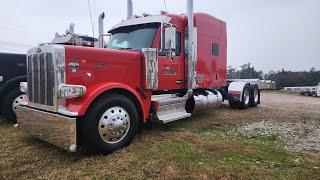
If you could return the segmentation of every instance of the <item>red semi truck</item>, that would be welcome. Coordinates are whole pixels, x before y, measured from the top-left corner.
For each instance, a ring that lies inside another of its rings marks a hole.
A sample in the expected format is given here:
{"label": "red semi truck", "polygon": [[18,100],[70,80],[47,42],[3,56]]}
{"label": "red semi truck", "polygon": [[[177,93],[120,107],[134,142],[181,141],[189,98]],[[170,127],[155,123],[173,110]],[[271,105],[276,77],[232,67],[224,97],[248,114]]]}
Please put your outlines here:
{"label": "red semi truck", "polygon": [[[224,100],[228,100],[232,108],[244,109],[257,106],[260,102],[260,92],[258,86],[243,82],[235,82],[227,83],[227,42],[226,23],[207,14],[201,13],[193,13],[193,0],[188,0],[188,13],[180,15],[163,12],[159,15],[132,16],[132,1],[128,0],[128,18],[111,28],[108,34],[103,34],[103,22],[104,14],[100,16],[99,22],[100,35],[98,41],[98,47],[88,47],[69,45],[45,44],[28,51],[27,58],[27,82],[21,84],[21,91],[27,93],[27,99],[14,110],[17,114],[19,127],[36,137],[72,152],[76,151],[77,147],[82,146],[95,151],[110,153],[129,144],[144,123],[167,123],[189,117],[195,113],[210,109],[218,108]],[[110,36],[109,42],[104,46],[104,36]]]}

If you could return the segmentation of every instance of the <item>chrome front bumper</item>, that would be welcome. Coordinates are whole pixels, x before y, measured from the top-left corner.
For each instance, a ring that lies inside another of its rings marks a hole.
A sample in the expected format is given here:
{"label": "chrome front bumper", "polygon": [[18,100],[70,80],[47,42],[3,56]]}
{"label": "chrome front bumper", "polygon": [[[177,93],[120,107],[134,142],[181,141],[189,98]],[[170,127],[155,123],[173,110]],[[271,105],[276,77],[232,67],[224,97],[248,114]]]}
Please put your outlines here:
{"label": "chrome front bumper", "polygon": [[77,140],[76,139],[77,135],[76,130],[76,118],[72,118],[56,114],[46,112],[30,108],[23,106],[19,106],[14,110],[17,115],[18,127],[27,133],[40,139],[57,146],[66,150],[70,152],[76,152],[76,144]]}

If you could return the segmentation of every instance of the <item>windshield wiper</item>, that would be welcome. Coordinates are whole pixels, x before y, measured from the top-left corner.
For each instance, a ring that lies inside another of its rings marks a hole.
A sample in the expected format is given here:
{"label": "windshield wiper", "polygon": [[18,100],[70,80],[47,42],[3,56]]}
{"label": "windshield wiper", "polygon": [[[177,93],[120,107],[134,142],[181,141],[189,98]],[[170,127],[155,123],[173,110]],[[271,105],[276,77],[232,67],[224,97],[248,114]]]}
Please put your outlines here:
{"label": "windshield wiper", "polygon": [[130,47],[128,48],[120,48],[117,50],[129,50],[134,49]]}

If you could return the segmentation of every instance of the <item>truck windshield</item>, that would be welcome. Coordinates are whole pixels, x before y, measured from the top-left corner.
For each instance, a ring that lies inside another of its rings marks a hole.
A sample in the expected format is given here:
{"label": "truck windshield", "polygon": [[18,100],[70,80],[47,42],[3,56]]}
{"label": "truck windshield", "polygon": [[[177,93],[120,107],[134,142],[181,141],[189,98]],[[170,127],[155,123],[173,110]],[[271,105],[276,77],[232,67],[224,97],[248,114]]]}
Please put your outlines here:
{"label": "truck windshield", "polygon": [[109,49],[126,50],[140,50],[143,48],[151,48],[155,37],[156,31],[159,25],[160,24],[154,23],[150,24],[136,25],[134,26],[122,27],[111,31],[112,36],[109,42],[108,47]]}

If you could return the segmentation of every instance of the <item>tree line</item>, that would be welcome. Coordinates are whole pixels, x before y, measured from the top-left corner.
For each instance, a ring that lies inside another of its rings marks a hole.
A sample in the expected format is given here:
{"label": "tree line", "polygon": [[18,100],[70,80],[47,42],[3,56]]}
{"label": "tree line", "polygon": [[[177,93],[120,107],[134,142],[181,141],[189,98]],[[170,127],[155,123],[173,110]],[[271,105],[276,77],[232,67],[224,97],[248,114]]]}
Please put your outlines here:
{"label": "tree line", "polygon": [[263,73],[262,71],[258,71],[249,63],[236,68],[232,67],[233,66],[228,66],[227,72],[228,74],[228,79],[258,79],[263,80],[263,79],[275,81],[277,85],[277,89],[278,88],[297,86],[314,86],[320,83],[320,71],[313,67],[310,71],[287,71],[283,69],[280,71],[271,71],[267,73]]}

